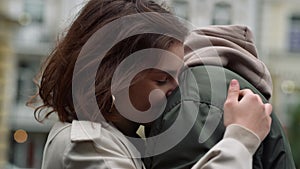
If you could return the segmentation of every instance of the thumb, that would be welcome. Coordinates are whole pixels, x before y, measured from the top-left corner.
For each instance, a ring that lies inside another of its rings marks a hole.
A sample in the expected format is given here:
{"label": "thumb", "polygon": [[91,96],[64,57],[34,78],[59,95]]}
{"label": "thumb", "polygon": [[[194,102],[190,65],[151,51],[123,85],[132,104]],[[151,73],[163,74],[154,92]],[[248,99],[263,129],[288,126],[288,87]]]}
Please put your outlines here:
{"label": "thumb", "polygon": [[228,94],[227,99],[229,101],[238,101],[240,89],[239,83],[236,79],[232,79],[234,80],[231,80],[230,85],[228,90]]}

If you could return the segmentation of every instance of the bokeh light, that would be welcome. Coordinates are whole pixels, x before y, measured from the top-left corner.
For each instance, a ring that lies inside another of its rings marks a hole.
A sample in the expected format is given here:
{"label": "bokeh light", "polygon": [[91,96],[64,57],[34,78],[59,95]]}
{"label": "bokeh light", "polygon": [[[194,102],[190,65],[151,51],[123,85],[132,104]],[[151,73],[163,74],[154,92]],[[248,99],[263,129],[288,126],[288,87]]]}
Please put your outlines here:
{"label": "bokeh light", "polygon": [[22,143],[26,142],[28,138],[28,134],[27,133],[25,130],[20,129],[16,131],[15,130],[14,136],[14,140],[18,143]]}

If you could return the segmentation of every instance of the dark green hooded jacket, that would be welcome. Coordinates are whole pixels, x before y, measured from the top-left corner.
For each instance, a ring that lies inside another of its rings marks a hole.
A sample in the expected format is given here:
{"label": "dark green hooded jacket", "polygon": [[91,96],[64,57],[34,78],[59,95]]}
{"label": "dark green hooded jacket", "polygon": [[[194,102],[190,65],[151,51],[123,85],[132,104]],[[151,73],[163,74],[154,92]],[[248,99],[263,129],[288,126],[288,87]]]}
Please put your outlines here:
{"label": "dark green hooded jacket", "polygon": [[[248,88],[259,95],[265,103],[270,99],[272,92],[272,85],[270,73],[265,65],[258,59],[251,32],[247,27],[239,26],[215,26],[194,31],[186,40],[186,53],[185,62],[188,67],[181,76],[179,88],[168,98],[168,102],[164,113],[145,131],[148,137],[157,137],[148,143],[148,149],[145,151],[156,156],[145,158],[144,162],[147,168],[159,169],[178,168],[190,168],[194,164],[211,148],[222,139],[225,129],[223,122],[223,105],[227,95],[227,91],[229,83],[232,79],[237,79],[242,89]],[[289,144],[282,127],[274,112],[272,114],[272,123],[270,132],[262,143],[253,157],[253,169],[294,169],[295,167]]]}

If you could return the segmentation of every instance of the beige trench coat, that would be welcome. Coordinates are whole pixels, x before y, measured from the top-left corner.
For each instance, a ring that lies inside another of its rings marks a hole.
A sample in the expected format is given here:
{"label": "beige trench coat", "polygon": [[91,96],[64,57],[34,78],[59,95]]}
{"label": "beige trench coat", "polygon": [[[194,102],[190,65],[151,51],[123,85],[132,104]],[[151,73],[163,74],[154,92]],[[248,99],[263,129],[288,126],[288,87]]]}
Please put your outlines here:
{"label": "beige trench coat", "polygon": [[[59,122],[54,125],[49,134],[44,150],[42,166],[42,169],[141,169],[145,168],[141,159],[132,157],[138,157],[138,152],[131,143],[127,140],[125,136],[111,124],[92,123],[87,121],[77,121],[75,120],[71,123],[63,123]],[[226,130],[224,138],[216,145],[201,159],[193,166],[193,169],[252,169],[252,156],[260,144],[260,141],[258,137],[250,131],[238,125],[230,125]],[[169,162],[173,162],[171,158]]]}

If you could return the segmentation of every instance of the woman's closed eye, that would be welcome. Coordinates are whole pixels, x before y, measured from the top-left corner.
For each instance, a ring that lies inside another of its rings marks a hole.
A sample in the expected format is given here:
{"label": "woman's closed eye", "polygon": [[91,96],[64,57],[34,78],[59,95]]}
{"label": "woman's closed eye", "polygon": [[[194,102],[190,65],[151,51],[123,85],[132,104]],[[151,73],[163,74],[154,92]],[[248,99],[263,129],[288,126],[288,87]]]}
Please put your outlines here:
{"label": "woman's closed eye", "polygon": [[168,77],[164,77],[164,78],[156,80],[156,81],[158,85],[162,85],[166,84],[169,80],[169,78]]}

